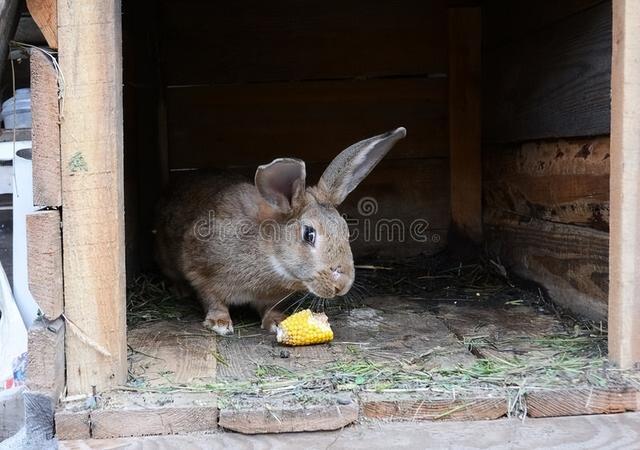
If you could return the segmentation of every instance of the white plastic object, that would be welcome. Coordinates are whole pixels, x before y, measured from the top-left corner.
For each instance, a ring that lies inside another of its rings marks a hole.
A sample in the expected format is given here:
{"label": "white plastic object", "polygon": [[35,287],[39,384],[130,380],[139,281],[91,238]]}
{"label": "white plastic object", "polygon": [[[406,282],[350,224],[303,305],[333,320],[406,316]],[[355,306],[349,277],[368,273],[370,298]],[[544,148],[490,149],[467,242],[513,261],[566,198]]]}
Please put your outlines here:
{"label": "white plastic object", "polygon": [[0,390],[15,388],[24,384],[27,359],[27,330],[21,318],[20,313],[14,300],[9,283],[3,268],[0,263],[0,381]]}
{"label": "white plastic object", "polygon": [[29,290],[28,283],[28,271],[26,225],[26,215],[36,210],[33,204],[32,167],[30,141],[24,141],[30,145],[16,151],[14,159],[15,182],[13,188],[13,283],[15,300],[27,330],[36,318],[38,313],[38,307]]}
{"label": "white plastic object", "polygon": [[3,113],[4,129],[10,129],[19,128],[17,129],[32,128],[32,114],[30,110],[26,111],[8,114]]}
{"label": "white plastic object", "polygon": [[31,128],[32,122],[30,89],[26,88],[16,90],[15,96],[3,101],[0,113],[5,129],[24,128]]}
{"label": "white plastic object", "polygon": [[[0,164],[0,194],[11,194],[13,191],[13,169],[12,165],[14,146],[13,142],[0,142],[0,161],[5,164]],[[16,144],[18,148],[31,147],[30,141],[22,141]]]}

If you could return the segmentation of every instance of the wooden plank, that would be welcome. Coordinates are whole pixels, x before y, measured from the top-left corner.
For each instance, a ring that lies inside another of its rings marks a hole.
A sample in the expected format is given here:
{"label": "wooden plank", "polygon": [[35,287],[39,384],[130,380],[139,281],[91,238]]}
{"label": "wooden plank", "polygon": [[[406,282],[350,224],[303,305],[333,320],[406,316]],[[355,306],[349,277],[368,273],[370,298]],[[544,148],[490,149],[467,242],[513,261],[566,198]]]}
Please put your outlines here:
{"label": "wooden plank", "polygon": [[480,8],[454,8],[449,11],[449,126],[451,189],[451,206],[452,224],[459,233],[477,242],[482,239],[482,188],[481,135],[481,38],[482,34],[481,27],[482,17]]}
{"label": "wooden plank", "polygon": [[608,233],[578,226],[559,224],[534,219],[521,221],[518,216],[503,214],[492,215],[488,210],[485,214],[485,232],[490,250],[500,256],[507,269],[524,278],[538,282],[545,287],[553,301],[568,309],[596,320],[604,320],[607,315],[607,298],[609,274],[608,254],[609,238]]}
{"label": "wooden plank", "polygon": [[336,81],[239,85],[169,89],[167,93],[169,154],[169,169],[222,167],[266,163],[277,157],[288,156],[301,158],[308,162],[320,161],[328,162],[343,149],[360,140],[399,126],[407,127],[408,135],[389,153],[388,158],[448,157],[447,108],[446,79],[394,79],[384,80]]}
{"label": "wooden plank", "polygon": [[[509,361],[516,358],[522,361],[553,361],[558,359],[558,348],[537,341],[546,340],[553,336],[571,338],[560,321],[554,316],[541,314],[527,306],[487,306],[466,304],[461,306],[442,304],[439,308],[439,315],[459,338],[468,343],[479,357],[502,361]],[[544,382],[541,388],[537,383],[534,375],[527,378],[528,386],[525,393],[526,413],[532,417],[550,417],[589,414],[613,413],[640,410],[640,391],[633,387],[616,386],[613,381],[604,387],[595,387],[587,383],[576,373],[571,387],[554,385]]]}
{"label": "wooden plank", "polygon": [[[447,159],[418,159],[416,160],[390,160],[382,161],[359,187],[354,190],[339,208],[340,212],[347,215],[352,233],[351,246],[357,258],[372,256],[396,258],[420,254],[435,254],[446,246],[447,231],[450,222]],[[309,172],[312,177],[315,172],[313,166]],[[400,225],[402,228],[392,228],[393,224]]]}
{"label": "wooden plank", "polygon": [[129,329],[128,345],[132,353],[129,359],[130,369],[130,377],[150,387],[169,384],[211,383],[215,380],[216,370],[216,341],[215,336],[203,328],[199,322],[180,323],[176,322],[154,322]]}
{"label": "wooden plank", "polygon": [[532,390],[526,393],[527,414],[532,417],[553,417],[598,414],[604,414],[621,413],[629,411],[640,411],[640,393],[637,389],[628,388],[612,389],[574,388],[569,389]]}
{"label": "wooden plank", "polygon": [[436,399],[416,394],[410,395],[397,395],[393,396],[369,393],[360,396],[361,405],[364,417],[371,419],[396,420],[463,420],[467,421],[478,420],[491,420],[506,416],[508,412],[508,408],[506,396],[498,397],[461,398],[453,399]]}
{"label": "wooden plank", "polygon": [[49,57],[39,50],[33,48],[30,59],[31,78],[32,126],[33,173],[33,201],[35,206],[60,206],[62,202],[61,183],[60,135],[57,73]]}
{"label": "wooden plank", "polygon": [[99,391],[125,382],[127,373],[126,354],[123,179],[121,18],[119,1],[109,0],[98,4],[76,1],[58,3],[58,31],[60,64],[65,76],[65,113],[61,126],[63,211],[64,235],[65,314],[78,328],[66,335],[67,386],[69,395],[91,392],[93,385]]}
{"label": "wooden plank", "polygon": [[426,426],[422,423],[398,422],[362,423],[334,432],[296,433],[273,435],[244,435],[236,433],[220,433],[212,435],[172,436],[107,440],[60,441],[61,450],[110,450],[122,448],[141,450],[163,450],[227,448],[246,450],[258,448],[263,449],[296,450],[302,448],[422,448],[462,448],[469,449],[504,448],[517,441],[518,448],[531,449],[595,448],[610,450],[621,448],[635,448],[640,438],[640,414],[628,414],[567,417],[518,421],[509,419],[460,423],[451,421],[433,422]]}
{"label": "wooden plank", "polygon": [[161,61],[168,85],[223,83],[250,81],[274,81],[347,78],[409,74],[446,73],[446,0],[429,1],[411,0],[400,2],[376,2],[356,1],[346,2],[312,0],[303,5],[294,0],[266,3],[259,0],[251,0],[238,4],[232,2],[220,4],[198,1],[185,2],[183,14],[176,14],[174,3],[164,0],[161,4],[160,16],[163,41]]}
{"label": "wooden plank", "polygon": [[26,384],[30,390],[47,393],[50,397],[57,400],[63,392],[65,385],[65,366],[64,343],[65,328],[63,318],[52,321],[39,319],[29,328],[28,342],[29,356],[27,370],[27,379]]}
{"label": "wooden plank", "polygon": [[27,250],[29,282],[29,288],[42,314],[48,319],[55,319],[61,316],[63,312],[63,276],[62,267],[63,263],[60,214],[59,210],[48,210],[35,212],[27,215],[26,221],[27,233]]}
{"label": "wooden plank", "polygon": [[57,49],[58,45],[57,32],[58,34],[57,17],[57,0],[27,0],[26,2],[29,12],[41,30],[49,46],[53,49]]}
{"label": "wooden plank", "polygon": [[219,425],[221,428],[247,434],[281,433],[294,432],[332,430],[340,429],[358,420],[358,406],[354,403],[346,405],[321,405],[301,406],[290,408],[239,409],[225,408],[220,409]]}
{"label": "wooden plank", "polygon": [[523,2],[515,2],[511,0],[495,0],[483,4],[483,15],[485,22],[485,30],[482,35],[485,47],[489,49],[495,49],[513,42],[522,40],[537,32],[542,32],[555,24],[563,21],[570,17],[602,3],[607,3],[611,4],[611,0],[564,0],[560,2],[552,0],[539,0],[535,3]]}
{"label": "wooden plank", "polygon": [[438,315],[456,335],[460,340],[466,343],[479,358],[498,358],[502,360],[509,360],[513,358],[540,357],[551,357],[556,354],[558,350],[536,344],[535,340],[553,336],[564,335],[565,331],[563,324],[554,316],[539,313],[529,306],[512,306],[496,304],[491,305],[475,304],[439,304],[438,309]]}
{"label": "wooden plank", "polygon": [[9,41],[13,38],[15,30],[19,20],[18,9],[20,2],[17,0],[0,0],[0,78],[7,64],[7,58],[9,50]]}
{"label": "wooden plank", "polygon": [[62,409],[58,409],[55,414],[55,425],[56,437],[61,440],[70,439],[88,439],[91,437],[90,432],[90,427],[89,410],[73,411]]}
{"label": "wooden plank", "polygon": [[157,407],[140,407],[134,408],[127,406],[120,409],[100,409],[90,412],[91,432],[92,437],[100,439],[117,437],[140,436],[171,434],[181,434],[193,432],[209,432],[217,430],[218,416],[218,407],[215,401],[215,396],[210,396],[214,401],[211,405],[199,404],[188,406],[178,406],[168,405]]}
{"label": "wooden plank", "polygon": [[[274,337],[252,328],[243,328],[241,336],[233,336],[219,341],[220,359],[226,363],[218,365],[217,382],[258,380],[257,369],[261,367],[277,367],[301,376],[320,372],[329,365],[337,362],[362,361],[387,365],[391,360],[428,370],[472,365],[476,360],[445,326],[427,308],[425,302],[395,297],[366,298],[360,307],[349,312],[329,313],[335,336],[332,345],[287,348],[287,357],[283,357],[279,350],[273,348]],[[296,395],[266,396],[256,399],[238,395],[227,398],[227,405],[221,409],[219,423],[221,427],[245,433],[300,431],[338,428],[356,419],[358,410],[342,398],[349,392],[328,390],[318,393],[309,393],[308,406],[301,405]],[[433,400],[432,413],[438,408],[438,415],[453,407],[463,409],[456,399],[446,399],[445,401]],[[374,400],[396,404],[397,394],[383,393]],[[481,406],[478,402],[477,411],[489,409],[488,402]],[[501,411],[498,416],[507,413],[504,405]],[[497,401],[506,405],[505,396]],[[386,418],[396,417],[385,409],[389,413]]]}
{"label": "wooden plank", "polygon": [[637,275],[640,270],[640,238],[636,232],[640,227],[640,187],[638,183],[640,176],[640,113],[637,108],[640,97],[640,25],[640,3],[625,0],[614,2],[613,65],[612,83],[611,186],[610,282],[609,299],[609,351],[611,359],[626,369],[640,362],[640,281]]}
{"label": "wooden plank", "polygon": [[[475,359],[434,314],[427,310],[425,302],[397,297],[373,297],[362,300],[362,306],[350,312],[340,312],[329,317],[335,334],[334,345],[310,346],[289,348],[289,357],[282,358],[279,351],[274,351],[273,344],[275,340],[272,334],[261,333],[257,327],[244,328],[241,334],[218,341],[218,351],[225,364],[218,365],[217,380],[222,381],[256,379],[257,364],[280,367],[289,371],[304,373],[321,370],[331,362],[349,360],[350,354],[341,343],[365,343],[356,357],[370,361],[388,363],[389,359],[411,361],[417,358],[430,369],[437,367],[448,368],[473,364]],[[370,350],[366,347],[372,340],[376,343]],[[384,342],[379,342],[379,333],[384,333]]]}
{"label": "wooden plank", "polygon": [[483,140],[494,142],[511,142],[535,139],[608,134],[610,128],[611,2],[603,2],[591,8],[574,15],[485,53],[483,61],[485,85],[482,98],[491,99],[483,112]]}
{"label": "wooden plank", "polygon": [[520,216],[523,221],[531,218],[592,228],[603,231],[609,231],[609,137],[598,138],[539,141],[503,146],[489,146],[484,153],[484,193],[485,207],[490,215],[509,213]]}

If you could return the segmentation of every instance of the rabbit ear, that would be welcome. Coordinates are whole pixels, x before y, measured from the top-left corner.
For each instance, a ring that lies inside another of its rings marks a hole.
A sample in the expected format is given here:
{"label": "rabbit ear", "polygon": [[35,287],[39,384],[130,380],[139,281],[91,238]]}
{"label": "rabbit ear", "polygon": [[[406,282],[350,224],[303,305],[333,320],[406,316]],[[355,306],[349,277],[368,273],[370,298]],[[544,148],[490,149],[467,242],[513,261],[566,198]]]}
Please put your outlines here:
{"label": "rabbit ear", "polygon": [[305,164],[302,160],[290,158],[278,158],[268,164],[264,165],[258,167],[255,176],[255,185],[261,195],[268,203],[277,208],[284,213],[289,213],[294,208],[296,203],[300,200],[305,188],[306,171]]}
{"label": "rabbit ear", "polygon": [[406,128],[400,127],[391,131],[356,143],[341,152],[328,166],[321,177],[318,186],[321,192],[325,195],[328,202],[336,206],[343,202],[347,195],[357,187],[359,183],[363,180],[397,142],[406,136]]}

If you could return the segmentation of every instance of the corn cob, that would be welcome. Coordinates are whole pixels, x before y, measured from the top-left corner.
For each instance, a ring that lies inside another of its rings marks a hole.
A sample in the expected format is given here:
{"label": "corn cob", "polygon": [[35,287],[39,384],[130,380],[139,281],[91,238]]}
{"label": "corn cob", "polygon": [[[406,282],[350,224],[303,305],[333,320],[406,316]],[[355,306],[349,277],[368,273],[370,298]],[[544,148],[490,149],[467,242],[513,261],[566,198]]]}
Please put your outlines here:
{"label": "corn cob", "polygon": [[277,329],[277,342],[287,345],[297,346],[324,343],[333,340],[333,332],[328,322],[328,318],[325,313],[314,313],[308,309],[296,313],[281,322]]}

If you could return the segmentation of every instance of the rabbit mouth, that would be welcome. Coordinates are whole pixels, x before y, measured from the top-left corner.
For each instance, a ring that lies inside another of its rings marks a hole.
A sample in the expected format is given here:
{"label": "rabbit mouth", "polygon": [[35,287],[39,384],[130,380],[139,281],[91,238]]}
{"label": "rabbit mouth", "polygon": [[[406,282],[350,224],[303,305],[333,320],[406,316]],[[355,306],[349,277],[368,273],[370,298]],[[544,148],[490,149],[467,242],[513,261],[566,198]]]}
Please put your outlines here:
{"label": "rabbit mouth", "polygon": [[337,292],[336,288],[333,286],[319,285],[312,283],[307,283],[306,286],[307,290],[317,297],[328,299],[332,298],[336,296]]}

